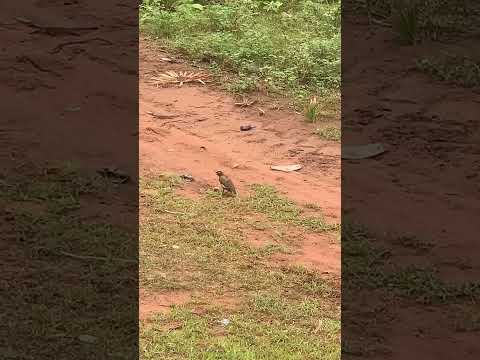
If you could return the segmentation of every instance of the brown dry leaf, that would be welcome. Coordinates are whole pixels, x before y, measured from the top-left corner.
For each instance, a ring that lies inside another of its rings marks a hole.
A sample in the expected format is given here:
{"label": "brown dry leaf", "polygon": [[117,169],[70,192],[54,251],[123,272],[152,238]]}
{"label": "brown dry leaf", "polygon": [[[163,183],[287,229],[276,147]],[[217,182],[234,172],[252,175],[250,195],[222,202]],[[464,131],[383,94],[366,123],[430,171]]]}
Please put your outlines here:
{"label": "brown dry leaf", "polygon": [[299,164],[294,164],[292,165],[272,165],[271,168],[273,170],[287,172],[291,172],[300,170],[303,166]]}
{"label": "brown dry leaf", "polygon": [[189,83],[196,82],[200,83],[204,85],[209,81],[209,75],[203,72],[191,72],[183,71],[179,72],[173,71],[167,71],[155,75],[150,78],[151,82],[152,83],[157,86],[161,85],[176,84],[181,86],[185,83]]}

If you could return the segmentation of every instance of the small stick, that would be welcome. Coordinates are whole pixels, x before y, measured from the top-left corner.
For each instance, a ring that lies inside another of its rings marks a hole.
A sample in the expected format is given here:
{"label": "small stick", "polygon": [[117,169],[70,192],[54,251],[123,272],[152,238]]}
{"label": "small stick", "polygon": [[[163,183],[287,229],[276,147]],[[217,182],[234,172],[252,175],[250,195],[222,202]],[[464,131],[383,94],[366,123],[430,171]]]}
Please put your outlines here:
{"label": "small stick", "polygon": [[186,121],[180,119],[178,120],[174,120],[161,123],[160,127],[161,126],[165,126],[165,125],[177,122],[184,122]]}
{"label": "small stick", "polygon": [[170,119],[178,117],[178,115],[172,114],[174,115],[170,115],[158,114],[150,111],[146,111],[148,112],[146,113],[155,118],[162,119]]}
{"label": "small stick", "polygon": [[84,40],[74,41],[65,42],[58,45],[56,47],[49,51],[50,54],[54,54],[59,52],[65,47],[71,45],[75,45],[88,43],[93,41],[97,41],[102,42],[107,45],[110,45],[114,44],[110,41],[102,38],[97,37],[93,38]]}
{"label": "small stick", "polygon": [[184,213],[171,211],[163,209],[161,209],[161,211],[169,214],[178,215],[187,215]]}
{"label": "small stick", "polygon": [[81,260],[98,260],[105,261],[110,260],[123,262],[134,263],[138,263],[138,261],[136,260],[117,258],[98,257],[96,256],[84,256],[78,255],[63,251],[58,252],[65,256]]}

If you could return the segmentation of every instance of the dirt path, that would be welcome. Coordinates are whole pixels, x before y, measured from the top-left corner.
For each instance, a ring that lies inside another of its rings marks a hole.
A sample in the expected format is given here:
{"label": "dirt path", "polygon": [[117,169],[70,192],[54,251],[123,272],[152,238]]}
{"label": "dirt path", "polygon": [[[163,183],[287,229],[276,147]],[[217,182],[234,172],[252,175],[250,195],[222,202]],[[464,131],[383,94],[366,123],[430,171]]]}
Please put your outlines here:
{"label": "dirt path", "polygon": [[[290,111],[267,110],[265,116],[261,116],[255,108],[243,109],[235,105],[235,98],[211,87],[195,86],[156,88],[145,81],[151,71],[180,70],[191,70],[186,64],[172,64],[159,60],[167,55],[153,49],[153,45],[142,41],[140,48],[140,162],[141,172],[163,172],[168,171],[191,174],[198,184],[216,185],[215,170],[222,169],[235,180],[241,193],[245,193],[249,184],[266,183],[276,186],[284,195],[301,204],[312,203],[319,205],[327,216],[333,219],[339,219],[340,203],[340,147],[338,143],[322,141],[313,132],[315,128],[303,121],[302,116]],[[271,171],[270,164],[302,163],[304,167],[300,172],[287,174]],[[257,126],[253,131],[240,132],[240,125],[248,123]],[[156,119],[149,115],[149,111],[173,117],[166,120]]]}

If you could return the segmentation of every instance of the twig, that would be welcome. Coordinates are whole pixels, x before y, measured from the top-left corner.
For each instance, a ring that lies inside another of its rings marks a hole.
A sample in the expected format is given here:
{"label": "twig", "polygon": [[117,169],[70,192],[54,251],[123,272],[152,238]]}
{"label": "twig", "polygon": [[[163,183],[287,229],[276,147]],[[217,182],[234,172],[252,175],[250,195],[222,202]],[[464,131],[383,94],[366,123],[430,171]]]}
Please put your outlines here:
{"label": "twig", "polygon": [[133,263],[138,263],[138,261],[136,260],[117,258],[98,257],[96,256],[84,256],[78,255],[63,251],[58,252],[65,256],[81,260],[92,260],[109,261],[109,260],[122,262]]}
{"label": "twig", "polygon": [[43,31],[51,35],[58,35],[62,34],[75,35],[80,35],[76,31],[98,30],[98,26],[85,27],[75,26],[65,26],[43,25],[37,24],[30,20],[22,17],[18,17],[14,19],[23,24],[36,29],[40,31]]}
{"label": "twig", "polygon": [[164,126],[171,123],[180,122],[185,122],[184,120],[178,119],[180,120],[175,120],[164,122],[160,125],[163,126]]}
{"label": "twig", "polygon": [[65,47],[70,45],[83,44],[88,43],[94,41],[98,41],[103,42],[103,43],[108,45],[112,45],[113,43],[105,39],[96,37],[97,38],[86,39],[88,40],[71,41],[60,44],[51,50],[50,49],[49,53],[53,54],[57,53],[63,49]]}
{"label": "twig", "polygon": [[237,106],[244,107],[248,107],[256,103],[257,101],[256,99],[249,101],[246,99],[245,98],[243,102],[238,102],[234,104]]}
{"label": "twig", "polygon": [[153,117],[159,119],[168,119],[177,118],[178,116],[179,115],[172,114],[168,115],[164,114],[160,114],[149,111],[147,111],[147,115],[148,114]]}
{"label": "twig", "polygon": [[371,22],[377,25],[378,25],[389,28],[390,26],[391,28],[391,25],[387,23],[377,19],[373,18],[371,18]]}
{"label": "twig", "polygon": [[163,209],[161,209],[161,211],[169,214],[178,215],[187,215],[184,213],[171,211]]}

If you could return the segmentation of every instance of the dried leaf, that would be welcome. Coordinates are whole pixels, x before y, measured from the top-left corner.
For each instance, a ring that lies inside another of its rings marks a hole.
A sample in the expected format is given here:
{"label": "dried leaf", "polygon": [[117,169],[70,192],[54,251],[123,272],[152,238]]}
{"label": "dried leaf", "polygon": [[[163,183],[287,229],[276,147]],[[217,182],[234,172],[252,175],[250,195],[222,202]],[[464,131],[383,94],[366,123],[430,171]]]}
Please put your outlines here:
{"label": "dried leaf", "polygon": [[292,165],[272,165],[271,168],[273,170],[287,172],[291,172],[299,170],[302,168],[302,165],[296,164]]}
{"label": "dried leaf", "polygon": [[179,84],[180,88],[184,83],[197,82],[205,85],[209,78],[208,74],[201,72],[190,72],[184,71],[178,72],[170,70],[163,73],[156,74],[150,78],[151,82],[157,86],[161,85],[174,84]]}

